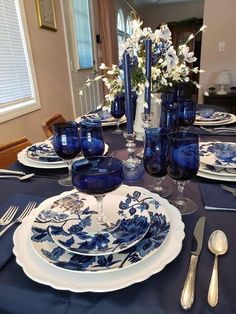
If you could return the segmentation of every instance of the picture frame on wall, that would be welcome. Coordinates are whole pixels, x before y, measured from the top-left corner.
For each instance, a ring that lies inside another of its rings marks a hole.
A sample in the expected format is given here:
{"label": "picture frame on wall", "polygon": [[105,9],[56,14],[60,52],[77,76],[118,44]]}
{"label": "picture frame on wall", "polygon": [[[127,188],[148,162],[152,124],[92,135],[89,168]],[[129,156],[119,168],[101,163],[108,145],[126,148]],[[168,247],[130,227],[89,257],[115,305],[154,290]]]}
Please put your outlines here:
{"label": "picture frame on wall", "polygon": [[35,0],[36,2],[36,6],[38,21],[40,29],[41,28],[47,29],[53,31],[57,31],[56,21],[54,5],[54,0]]}

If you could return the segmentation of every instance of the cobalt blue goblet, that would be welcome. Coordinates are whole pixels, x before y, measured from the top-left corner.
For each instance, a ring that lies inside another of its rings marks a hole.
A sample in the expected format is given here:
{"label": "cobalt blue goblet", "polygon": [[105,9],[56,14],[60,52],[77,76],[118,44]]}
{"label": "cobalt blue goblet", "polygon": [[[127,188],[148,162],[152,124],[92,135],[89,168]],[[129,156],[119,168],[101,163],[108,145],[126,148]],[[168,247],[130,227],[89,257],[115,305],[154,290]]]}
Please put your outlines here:
{"label": "cobalt blue goblet", "polygon": [[111,106],[111,110],[110,112],[112,116],[116,119],[117,119],[117,129],[112,132],[114,134],[122,134],[122,131],[119,126],[120,124],[120,119],[124,116],[125,112],[125,97],[124,93],[121,94],[115,97],[114,101],[112,101]]}
{"label": "cobalt blue goblet", "polygon": [[191,125],[195,122],[196,114],[196,103],[193,101],[189,99],[179,99],[178,104],[179,112],[178,114],[179,126],[183,127],[184,130],[188,130]]}
{"label": "cobalt blue goblet", "polygon": [[101,121],[97,119],[90,119],[89,118],[82,120],[80,123],[80,128],[81,146],[84,157],[88,157],[99,156],[103,155],[104,151],[104,143],[102,134],[102,130]]}
{"label": "cobalt blue goblet", "polygon": [[171,194],[171,190],[166,187],[160,185],[164,179],[167,173],[168,153],[169,147],[167,135],[169,130],[165,128],[150,128],[145,130],[145,134],[146,138],[145,141],[145,146],[143,160],[144,167],[147,173],[152,176],[155,180],[153,185],[148,187],[150,191],[157,193],[162,197],[166,197]]}
{"label": "cobalt blue goblet", "polygon": [[64,122],[52,125],[53,131],[53,136],[52,143],[55,151],[57,155],[63,159],[68,165],[69,175],[65,178],[59,180],[58,183],[63,186],[72,186],[71,173],[71,165],[75,157],[80,153],[81,149],[79,133],[78,128],[78,124],[74,121],[70,122]]}
{"label": "cobalt blue goblet", "polygon": [[177,130],[179,125],[178,122],[178,106],[176,103],[171,106],[164,106],[166,105],[162,104],[161,108],[160,127],[167,128],[173,131],[175,131]]}
{"label": "cobalt blue goblet", "polygon": [[110,226],[115,227],[111,222],[107,221],[103,211],[103,199],[106,193],[110,192],[118,188],[122,184],[124,180],[123,167],[123,163],[119,159],[112,157],[102,156],[97,157],[92,157],[79,160],[75,161],[72,165],[72,178],[73,186],[82,192],[93,195],[97,201],[97,211],[98,215],[96,220],[91,220],[92,228],[94,232],[98,231],[99,232],[103,230],[103,227],[106,231]]}
{"label": "cobalt blue goblet", "polygon": [[178,191],[177,197],[170,199],[170,202],[178,208],[182,215],[190,214],[196,211],[197,207],[196,203],[189,199],[183,196],[184,187],[189,181],[192,178],[197,174],[199,167],[199,136],[196,134],[184,131],[179,131],[168,134],[169,144],[169,158],[167,170],[168,174],[174,179],[177,185]]}

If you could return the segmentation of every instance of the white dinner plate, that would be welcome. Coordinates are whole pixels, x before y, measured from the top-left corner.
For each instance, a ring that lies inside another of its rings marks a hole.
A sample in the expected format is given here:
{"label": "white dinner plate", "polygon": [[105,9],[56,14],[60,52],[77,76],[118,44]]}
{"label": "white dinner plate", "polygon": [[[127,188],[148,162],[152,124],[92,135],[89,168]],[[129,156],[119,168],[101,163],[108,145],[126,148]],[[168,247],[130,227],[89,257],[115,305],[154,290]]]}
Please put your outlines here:
{"label": "white dinner plate", "polygon": [[[102,126],[116,126],[117,124],[117,120],[114,118],[110,119],[112,118],[110,118],[106,120],[101,120],[102,124]],[[127,122],[126,116],[123,116],[120,120],[120,124],[123,124]],[[81,119],[81,117],[79,117],[74,120],[78,123],[79,123]]]}
{"label": "white dinner plate", "polygon": [[211,126],[219,126],[224,125],[231,124],[235,122],[236,122],[236,116],[233,114],[228,113],[229,117],[229,119],[226,119],[214,121],[196,121],[195,120],[194,125]]}
{"label": "white dinner plate", "polygon": [[209,165],[201,163],[200,166],[201,172],[207,173],[213,175],[217,174],[215,175],[226,177],[236,177],[236,169],[234,168],[226,168],[216,167]]}
{"label": "white dinner plate", "polygon": [[[17,263],[21,266],[28,277],[40,283],[48,285],[56,289],[63,290],[69,290],[75,292],[104,292],[117,290],[145,280],[154,274],[158,273],[180,253],[184,236],[184,225],[179,211],[166,200],[154,193],[153,194],[145,189],[138,187],[134,188],[150,195],[165,207],[167,213],[170,221],[170,228],[168,237],[159,250],[146,259],[139,263],[134,264],[132,267],[124,268],[114,272],[107,272],[85,273],[73,272],[57,268],[50,265],[38,257],[32,248],[30,236],[32,222],[42,209],[49,204],[58,199],[58,195],[45,201],[27,217],[26,217],[21,225],[16,230],[13,237],[14,245],[13,251],[16,257]],[[69,193],[65,192],[59,196],[62,197]],[[124,185],[126,192],[129,187]]]}
{"label": "white dinner plate", "polygon": [[[30,167],[44,169],[53,169],[66,168],[68,167],[66,163],[62,162],[47,162],[35,160],[30,159],[27,155],[27,148],[25,149],[23,149],[17,156],[18,161],[24,165]],[[106,154],[109,148],[110,147],[106,144],[105,143],[104,155]],[[78,160],[83,158],[85,158],[81,156],[74,160]]]}
{"label": "white dinner plate", "polygon": [[227,175],[223,175],[216,173],[214,173],[206,172],[203,166],[200,164],[199,170],[197,174],[197,176],[213,180],[222,181],[232,182],[236,182],[236,175],[231,175],[230,173],[227,177]]}

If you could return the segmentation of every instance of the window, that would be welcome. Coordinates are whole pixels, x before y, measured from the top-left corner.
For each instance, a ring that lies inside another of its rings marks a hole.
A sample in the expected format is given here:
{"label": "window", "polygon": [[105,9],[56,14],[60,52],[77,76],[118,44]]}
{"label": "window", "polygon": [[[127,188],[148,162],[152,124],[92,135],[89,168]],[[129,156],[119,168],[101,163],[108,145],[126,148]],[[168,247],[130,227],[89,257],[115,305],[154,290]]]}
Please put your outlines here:
{"label": "window", "polygon": [[78,69],[85,69],[93,67],[93,51],[91,35],[90,19],[89,4],[89,0],[73,0],[73,5],[74,23],[76,38],[76,57],[77,65]]}
{"label": "window", "polygon": [[117,14],[117,29],[118,41],[118,45],[119,55],[123,52],[122,45],[131,34],[131,29],[130,22],[131,20],[129,16],[127,17],[126,22],[125,24],[125,20],[124,15],[122,10],[120,9]]}
{"label": "window", "polygon": [[34,69],[33,63],[32,61],[28,35],[23,6],[23,0],[0,0],[0,37],[1,41],[0,48],[0,122],[6,121],[8,120],[40,108],[40,106]]}

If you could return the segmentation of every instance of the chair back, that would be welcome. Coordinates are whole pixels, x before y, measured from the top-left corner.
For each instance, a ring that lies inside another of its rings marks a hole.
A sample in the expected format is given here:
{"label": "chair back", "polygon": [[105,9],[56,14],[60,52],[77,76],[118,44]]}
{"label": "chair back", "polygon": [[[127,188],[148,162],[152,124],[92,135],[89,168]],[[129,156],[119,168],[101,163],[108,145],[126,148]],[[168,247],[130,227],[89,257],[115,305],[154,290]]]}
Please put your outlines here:
{"label": "chair back", "polygon": [[51,137],[53,134],[52,125],[58,123],[65,122],[66,120],[62,115],[58,113],[53,116],[48,118],[42,122],[42,128],[47,138]]}
{"label": "chair back", "polygon": [[30,141],[25,137],[21,137],[16,139],[15,139],[8,142],[4,144],[0,144],[0,168],[6,168],[11,164],[17,161],[17,154],[21,151],[28,146],[32,145]]}

